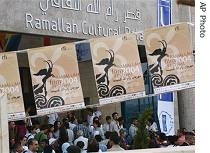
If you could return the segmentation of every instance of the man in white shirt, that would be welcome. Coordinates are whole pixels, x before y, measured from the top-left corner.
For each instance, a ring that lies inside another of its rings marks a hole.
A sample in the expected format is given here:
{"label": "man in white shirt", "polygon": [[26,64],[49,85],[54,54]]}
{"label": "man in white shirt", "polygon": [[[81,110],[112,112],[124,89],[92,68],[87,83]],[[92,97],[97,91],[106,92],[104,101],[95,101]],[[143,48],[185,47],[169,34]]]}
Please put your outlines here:
{"label": "man in white shirt", "polygon": [[136,134],[138,129],[137,126],[138,123],[137,118],[133,118],[132,121],[132,123],[129,129],[129,135],[131,136],[132,140]]}
{"label": "man in white shirt", "polygon": [[90,128],[91,125],[92,127],[94,115],[93,114],[93,109],[91,108],[87,108],[87,112],[88,116],[87,114],[87,120],[89,128]]}
{"label": "man in white shirt", "polygon": [[52,149],[52,153],[53,153],[57,152],[55,151],[58,147],[59,145],[57,139],[53,138],[50,138],[49,141],[49,145]]}
{"label": "man in white shirt", "polygon": [[153,118],[149,118],[147,122],[146,128],[150,131],[153,132],[158,132],[158,128],[156,122],[154,122]]}
{"label": "man in white shirt", "polygon": [[37,153],[39,144],[38,145],[38,141],[34,139],[30,139],[28,142],[28,149],[26,153]]}
{"label": "man in white shirt", "polygon": [[57,119],[58,121],[58,114],[56,113],[51,114],[47,115],[48,119],[48,124],[50,124],[54,125],[54,123]]}
{"label": "man in white shirt", "polygon": [[17,143],[14,147],[14,149],[15,153],[23,153],[24,151],[24,150],[23,146],[19,143]]}
{"label": "man in white shirt", "polygon": [[118,132],[119,135],[119,126],[118,117],[118,113],[116,112],[115,111],[112,115],[113,121],[112,119],[111,126],[112,124],[111,131],[114,131]]}
{"label": "man in white shirt", "polygon": [[110,144],[111,148],[107,150],[107,152],[116,151],[124,151],[124,149],[120,147],[119,143],[120,139],[117,133],[118,132],[115,132],[111,134],[110,138],[109,142],[110,140]]}
{"label": "man in white shirt", "polygon": [[103,126],[104,133],[106,133],[108,131],[112,131],[111,118],[111,116],[106,116],[106,122]]}
{"label": "man in white shirt", "polygon": [[80,141],[84,142],[84,146],[83,149],[87,149],[88,143],[88,138],[83,137],[83,131],[79,130],[77,132],[78,137],[79,138],[75,139],[74,144],[76,147],[77,143],[78,142]]}
{"label": "man in white shirt", "polygon": [[101,111],[99,111],[97,107],[94,107],[93,110],[93,115],[94,117],[97,116],[100,120],[102,115]]}

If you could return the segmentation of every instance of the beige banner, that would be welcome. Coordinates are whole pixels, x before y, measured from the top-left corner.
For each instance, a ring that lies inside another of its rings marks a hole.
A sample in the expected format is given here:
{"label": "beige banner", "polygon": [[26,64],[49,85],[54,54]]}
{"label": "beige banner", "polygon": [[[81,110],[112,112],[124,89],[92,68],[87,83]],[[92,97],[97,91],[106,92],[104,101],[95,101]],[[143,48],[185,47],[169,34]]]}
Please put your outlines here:
{"label": "beige banner", "polygon": [[165,92],[185,89],[194,87],[195,73],[193,54],[191,39],[190,28],[187,23],[180,23],[174,25],[158,28],[146,30],[144,32],[144,38],[147,55],[148,62],[153,84],[154,89],[154,93],[161,93]]}
{"label": "beige banner", "polygon": [[33,89],[37,111],[37,115],[42,115],[57,112],[67,111],[71,109],[75,109],[84,107],[84,103],[82,90],[81,85],[79,72],[77,59],[75,47],[74,45],[69,43],[70,44],[65,44],[53,46],[39,48],[33,49],[28,50],[29,63],[32,80]]}
{"label": "beige banner", "polygon": [[11,120],[23,119],[25,116],[25,112],[23,98],[21,85],[19,71],[17,57],[16,53],[0,53],[0,93],[3,93],[7,95],[8,107],[8,119]]}
{"label": "beige banner", "polygon": [[126,100],[133,99],[145,96],[145,90],[142,71],[140,59],[138,51],[136,36],[135,34],[129,34],[127,35],[123,35],[106,38],[102,38],[94,39],[90,40],[91,51],[96,83],[98,92],[99,100],[100,104],[104,104],[109,103],[122,101]]}

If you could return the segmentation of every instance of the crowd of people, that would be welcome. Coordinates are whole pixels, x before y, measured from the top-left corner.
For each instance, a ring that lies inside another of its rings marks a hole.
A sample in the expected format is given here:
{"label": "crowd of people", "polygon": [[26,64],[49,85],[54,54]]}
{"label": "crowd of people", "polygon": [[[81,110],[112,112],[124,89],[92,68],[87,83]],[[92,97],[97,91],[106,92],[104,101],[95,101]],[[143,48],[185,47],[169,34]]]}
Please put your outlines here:
{"label": "crowd of people", "polygon": [[[13,153],[75,153],[98,152],[120,151],[134,149],[135,147],[133,142],[138,130],[138,122],[137,118],[133,118],[131,124],[127,130],[125,127],[126,123],[124,121],[123,117],[119,117],[117,112],[112,113],[111,116],[106,116],[105,120],[102,125],[102,113],[96,108],[88,108],[87,110],[88,114],[86,119],[77,118],[73,112],[67,112],[64,116],[60,116],[56,113],[46,116],[45,122],[41,124],[36,120],[32,120],[32,122],[30,118],[24,121],[16,121],[18,122],[10,121],[9,124],[9,134],[10,152]],[[151,119],[147,121],[146,129],[147,129],[149,133],[150,141],[149,148],[167,147],[178,146],[195,145],[195,131],[188,132],[184,129],[180,129],[177,133],[177,135],[171,136],[167,136],[163,133],[160,133],[158,130],[157,124]]]}

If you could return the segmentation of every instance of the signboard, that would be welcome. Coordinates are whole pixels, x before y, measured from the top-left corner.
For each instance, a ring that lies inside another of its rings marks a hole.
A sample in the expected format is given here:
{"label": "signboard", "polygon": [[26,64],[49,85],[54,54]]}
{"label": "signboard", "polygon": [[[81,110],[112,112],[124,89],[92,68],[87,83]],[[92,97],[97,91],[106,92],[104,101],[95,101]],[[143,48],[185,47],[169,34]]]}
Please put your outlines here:
{"label": "signboard", "polygon": [[174,128],[174,102],[173,93],[163,93],[165,94],[160,94],[158,97],[158,115],[160,127],[161,132],[166,134],[167,136],[176,134],[175,133]]}
{"label": "signboard", "polygon": [[37,114],[40,115],[49,114],[55,112],[59,112],[66,111],[72,109],[82,108],[84,105],[83,95],[81,85],[79,72],[77,59],[75,47],[73,44],[63,44],[60,45],[31,49],[28,50],[28,56],[30,69],[32,80],[33,89],[37,111]]}
{"label": "signboard", "polygon": [[8,120],[12,120],[23,119],[25,116],[25,112],[23,98],[21,85],[19,72],[18,65],[17,57],[16,53],[0,53],[0,93],[5,94],[7,95],[7,99],[8,103],[7,102],[8,108]]}
{"label": "signboard", "polygon": [[191,38],[189,26],[186,22],[174,25],[151,29],[145,30],[144,35],[145,47],[146,47],[148,63],[149,65],[149,70],[151,74],[154,91],[155,94],[184,89],[191,88],[195,86],[194,82],[195,78],[195,70],[193,56],[193,51],[191,42]]}
{"label": "signboard", "polygon": [[145,96],[145,90],[142,71],[140,59],[138,51],[136,36],[135,34],[130,34],[126,35],[122,35],[113,37],[105,38],[91,39],[90,41],[92,60],[94,71],[97,89],[99,98],[99,103],[104,104],[138,98]]}
{"label": "signboard", "polygon": [[[152,0],[143,1],[135,0],[66,0],[14,0],[16,1],[1,0],[0,3],[1,8],[0,11],[0,31],[9,31],[19,33],[23,33],[45,35],[60,37],[83,38],[81,39],[96,37],[104,37],[126,33],[136,32],[152,26],[156,26],[156,9],[157,3]],[[7,12],[9,7],[9,13]]]}
{"label": "signboard", "polygon": [[158,26],[163,26],[172,24],[171,23],[171,7],[172,9],[171,4],[171,0],[158,0]]}
{"label": "signboard", "polygon": [[[167,93],[159,94],[158,97],[158,114],[161,132],[165,133],[167,135],[174,135],[174,103],[173,96],[174,96],[173,92],[169,92],[171,93]],[[158,0],[158,26],[161,26],[170,25],[172,21],[171,20],[172,13],[171,12],[172,4],[171,0]],[[168,127],[169,123],[170,123],[170,127]],[[165,99],[165,97],[167,97],[166,100]],[[163,96],[164,98],[162,98]],[[170,122],[169,121],[170,118]]]}

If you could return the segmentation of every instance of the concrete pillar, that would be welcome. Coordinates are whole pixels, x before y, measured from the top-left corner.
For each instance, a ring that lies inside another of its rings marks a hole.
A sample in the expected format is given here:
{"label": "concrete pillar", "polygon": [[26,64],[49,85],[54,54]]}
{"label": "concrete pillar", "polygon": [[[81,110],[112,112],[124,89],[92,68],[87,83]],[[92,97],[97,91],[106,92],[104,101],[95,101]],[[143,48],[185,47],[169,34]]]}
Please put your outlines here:
{"label": "concrete pillar", "polygon": [[179,109],[178,104],[178,99],[177,92],[173,92],[174,94],[174,130],[175,134],[177,134],[177,130],[180,128],[179,121],[179,112],[178,107]]}
{"label": "concrete pillar", "polygon": [[191,130],[195,129],[195,88],[191,88],[193,89],[189,89],[183,90],[178,92],[178,103],[179,119],[180,128],[186,128],[186,129],[191,131]]}
{"label": "concrete pillar", "polygon": [[[195,128],[195,92],[194,87],[193,89],[189,89],[183,90],[177,92],[177,96],[178,100],[177,101],[175,100],[175,129],[179,127],[182,128],[186,128],[187,130],[191,130]],[[189,22],[193,24],[195,23],[195,7],[192,7],[184,5],[177,5],[175,0],[172,3],[173,8],[172,11],[172,22],[173,24],[181,22]],[[191,29],[192,39],[192,43],[194,49],[195,47],[195,39],[194,28],[192,25]],[[178,115],[178,120],[176,119],[176,115]],[[176,122],[179,121],[179,124],[177,123]]]}
{"label": "concrete pillar", "polygon": [[7,109],[8,111],[7,106],[7,95],[3,93],[0,93],[0,152],[3,153],[9,153],[9,140],[8,123],[8,114]]}

